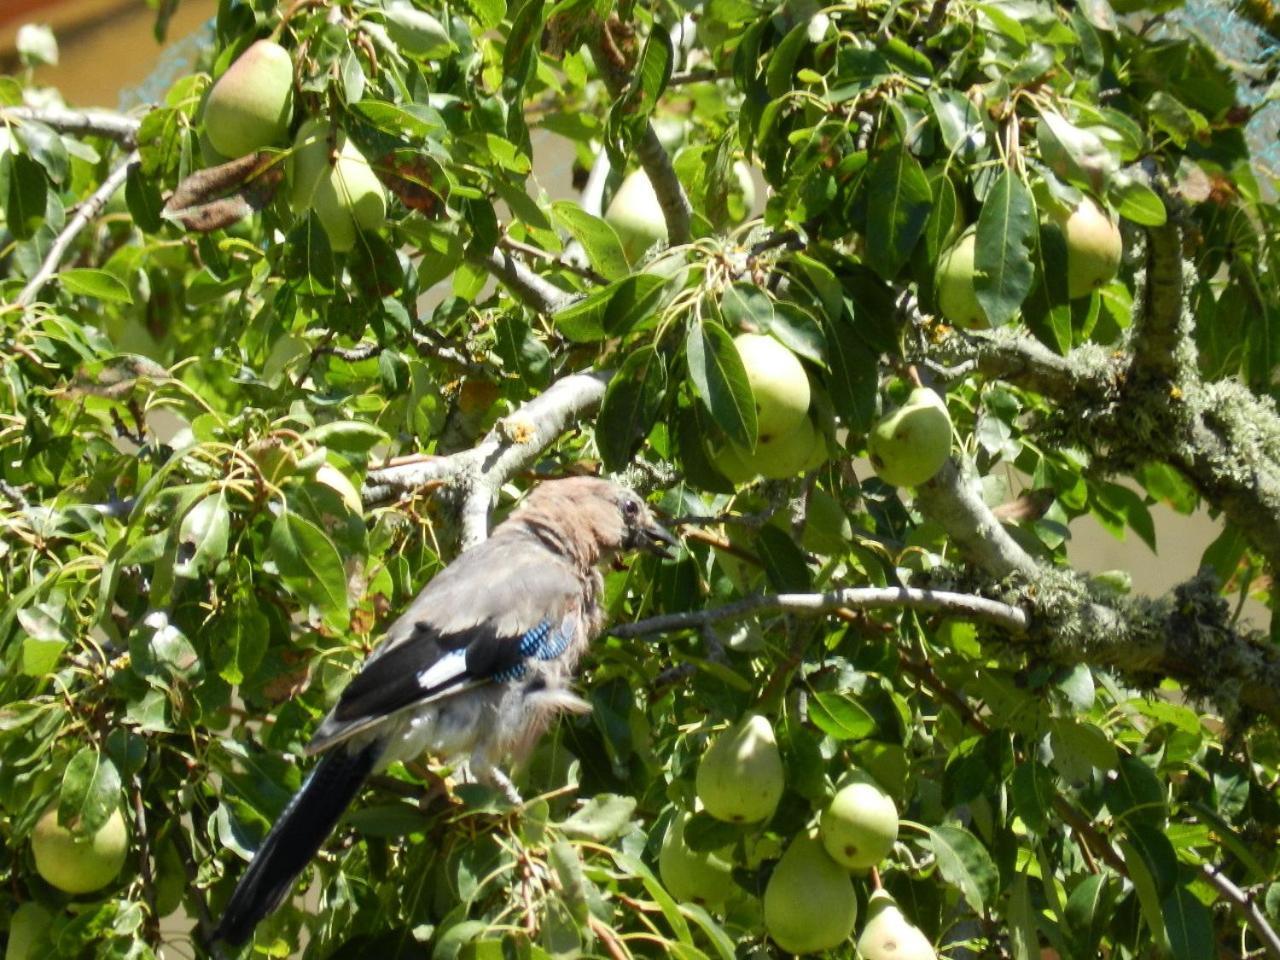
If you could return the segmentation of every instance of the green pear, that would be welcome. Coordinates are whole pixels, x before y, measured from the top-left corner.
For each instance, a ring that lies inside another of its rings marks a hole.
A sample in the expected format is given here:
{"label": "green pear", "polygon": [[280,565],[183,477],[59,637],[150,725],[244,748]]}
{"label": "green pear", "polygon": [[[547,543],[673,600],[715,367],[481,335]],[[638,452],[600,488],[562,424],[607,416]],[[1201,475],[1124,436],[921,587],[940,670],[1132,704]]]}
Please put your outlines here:
{"label": "green pear", "polygon": [[316,213],[334,250],[344,252],[353,249],[360,230],[376,230],[385,222],[387,199],[385,190],[364,156],[342,130],[331,128],[327,120],[313,119],[303,124],[298,133],[290,165],[291,183],[290,204],[297,213],[310,208]]}
{"label": "green pear", "polygon": [[687,812],[681,811],[672,819],[665,834],[658,861],[659,874],[665,887],[678,900],[713,905],[723,903],[734,890],[731,863],[720,854],[712,851],[705,852],[692,850],[684,841],[684,830],[692,816]]}
{"label": "green pear", "polygon": [[236,158],[283,141],[287,133],[292,112],[293,63],[287,50],[271,40],[259,40],[250,46],[222,75],[211,89],[204,110],[205,131],[210,145],[219,153],[229,158]]}
{"label": "green pear", "polygon": [[811,831],[801,833],[794,838],[771,875],[764,896],[764,923],[769,936],[784,950],[794,953],[815,953],[835,948],[850,938],[857,920],[857,899],[848,874],[828,856],[822,845]]}
{"label": "green pear", "polygon": [[936,960],[936,954],[928,938],[905,918],[893,898],[885,889],[875,891],[868,900],[867,921],[857,941],[857,949],[863,960]]}
{"label": "green pear", "polygon": [[912,391],[904,405],[888,414],[875,423],[868,437],[869,457],[877,475],[887,483],[897,486],[917,486],[931,480],[948,458],[951,449],[952,425],[945,403],[939,395],[929,388],[919,387]]}
{"label": "green pear", "polygon": [[1110,282],[1117,275],[1123,251],[1123,244],[1118,224],[1087,195],[1065,218],[1059,217],[1067,247],[1068,296],[1072,299],[1088,296],[1093,290]]}
{"label": "green pear", "polygon": [[814,468],[809,466],[813,461],[815,448],[820,440],[811,422],[806,416],[794,429],[758,442],[755,451],[748,451],[730,441],[709,451],[712,463],[722,475],[736,484],[744,483],[758,476],[773,479],[785,479]]}
{"label": "green pear", "polygon": [[779,341],[767,335],[743,333],[734,340],[754,397],[757,417],[757,436],[759,441],[770,441],[800,426],[810,408],[811,396],[809,380],[799,359]]}
{"label": "green pear", "polygon": [[990,327],[990,323],[977,297],[974,280],[975,270],[976,232],[971,228],[963,233],[954,245],[944,252],[939,259],[935,280],[935,295],[939,311],[949,324],[962,329],[978,329]]}
{"label": "green pear", "polygon": [[41,960],[49,955],[48,950],[40,946],[52,921],[52,914],[42,906],[34,901],[26,901],[17,908],[10,921],[7,944],[4,956],[5,960]]}
{"label": "green pear", "polygon": [[128,850],[128,832],[119,808],[114,811],[103,826],[91,836],[80,836],[58,822],[58,810],[56,804],[50,806],[37,822],[31,840],[36,870],[48,883],[66,892],[76,894],[93,892],[109,884],[118,874],[123,866]]}
{"label": "green pear", "polygon": [[849,870],[864,870],[878,864],[891,852],[898,835],[899,821],[897,808],[890,796],[868,777],[859,774],[841,787],[820,817],[820,831],[823,845],[832,858]]}
{"label": "green pear", "polygon": [[659,242],[665,243],[668,237],[664,214],[656,194],[644,169],[638,169],[626,177],[613,197],[605,213],[604,219],[613,227],[621,242],[624,253],[630,263],[636,263],[650,247]]}
{"label": "green pear", "polygon": [[772,816],[782,796],[785,784],[782,760],[771,723],[759,714],[750,714],[716,738],[701,759],[697,770],[695,783],[698,797],[708,813],[720,820],[736,823],[752,823],[766,820]]}

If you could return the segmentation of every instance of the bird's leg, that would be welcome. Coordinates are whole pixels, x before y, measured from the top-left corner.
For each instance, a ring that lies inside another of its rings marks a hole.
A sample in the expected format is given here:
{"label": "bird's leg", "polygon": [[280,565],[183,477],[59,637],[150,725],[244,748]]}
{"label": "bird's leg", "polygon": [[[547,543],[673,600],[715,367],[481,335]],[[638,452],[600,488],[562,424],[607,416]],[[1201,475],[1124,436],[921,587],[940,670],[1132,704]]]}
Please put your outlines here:
{"label": "bird's leg", "polygon": [[523,804],[523,800],[520,794],[508,776],[481,751],[477,751],[472,755],[469,765],[470,770],[477,781],[485,783],[498,791],[514,806],[519,806]]}

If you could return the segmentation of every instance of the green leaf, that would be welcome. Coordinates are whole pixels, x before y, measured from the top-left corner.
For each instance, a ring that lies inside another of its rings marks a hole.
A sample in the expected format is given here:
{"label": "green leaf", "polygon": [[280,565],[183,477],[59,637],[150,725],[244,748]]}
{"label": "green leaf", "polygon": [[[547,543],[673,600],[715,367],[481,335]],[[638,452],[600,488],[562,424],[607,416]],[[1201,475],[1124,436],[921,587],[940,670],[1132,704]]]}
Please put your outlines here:
{"label": "green leaf", "polygon": [[1158,895],[1163,898],[1172,892],[1178,880],[1178,859],[1171,842],[1161,828],[1143,823],[1130,823],[1126,827],[1128,846],[1137,853],[1148,871]]}
{"label": "green leaf", "polygon": [[630,822],[637,804],[635,797],[604,793],[592,798],[559,825],[560,830],[567,835],[600,842],[605,842],[621,833]]}
{"label": "green leaf", "polygon": [[695,320],[689,326],[686,341],[686,352],[690,378],[695,391],[716,424],[731,440],[748,449],[755,449],[757,434],[755,402],[743,363],[731,336],[719,325],[711,321]]}
{"label": "green leaf", "polygon": [[1143,917],[1159,951],[1167,955],[1169,948],[1163,917],[1162,898],[1151,870],[1138,848],[1128,840],[1120,839],[1118,845],[1126,866],[1129,879],[1135,890]]}
{"label": "green leaf", "polygon": [[857,334],[850,323],[843,319],[826,323],[826,340],[830,375],[827,386],[834,407],[851,432],[861,434],[869,430],[874,417],[875,403],[878,386],[877,357]]}
{"label": "green leaf", "polygon": [[1163,900],[1162,907],[1166,935],[1173,960],[1214,960],[1218,955],[1214,940],[1212,915],[1202,902],[1185,886],[1179,885]]}
{"label": "green leaf", "polygon": [[1113,818],[1120,823],[1143,823],[1159,828],[1167,821],[1167,811],[1164,788],[1160,780],[1145,762],[1130,755],[1121,755],[1116,771],[1107,780],[1103,793],[1103,798]]}
{"label": "green leaf", "polygon": [[805,556],[789,534],[772,525],[764,525],[756,535],[756,546],[770,584],[779,591],[805,592],[811,588],[811,577]]}
{"label": "green leaf", "polygon": [[582,246],[592,267],[607,280],[616,280],[628,275],[631,270],[617,234],[611,225],[604,220],[585,211],[576,203],[565,199],[552,204],[552,211],[555,218]]}
{"label": "green leaf", "polygon": [[326,623],[334,629],[345,629],[349,619],[346,578],[341,557],[329,537],[313,523],[291,512],[284,512],[278,517],[271,530],[268,547],[268,554],[286,587],[294,594],[317,607]]}
{"label": "green leaf", "polygon": [[564,336],[576,342],[595,342],[609,336],[621,336],[639,326],[655,313],[662,299],[667,280],[656,275],[644,273],[626,277],[592,293],[585,298],[553,315],[553,322]]}
{"label": "green leaf", "polygon": [[232,685],[237,685],[253,675],[262,662],[267,649],[270,632],[270,621],[251,601],[236,602],[224,615],[218,617],[209,627],[214,666],[221,678]]}
{"label": "green leaf", "polygon": [[906,261],[925,229],[933,202],[932,192],[928,179],[920,165],[903,144],[898,144],[879,156],[872,164],[868,174],[868,219],[866,231],[866,259],[869,265],[886,280],[892,280]]}
{"label": "green leaf", "polygon": [[211,572],[227,553],[230,527],[230,514],[226,504],[225,489],[219,488],[217,492],[198,501],[183,516],[179,529],[176,558],[173,570],[175,577],[194,578],[202,572]]}
{"label": "green leaf", "polygon": [[596,444],[606,469],[614,473],[625,468],[650,432],[660,411],[667,384],[667,375],[663,356],[653,345],[646,345],[631,353],[609,383],[595,427]]}
{"label": "green leaf", "polygon": [[1067,247],[1064,234],[1058,224],[1041,225],[1038,244],[1033,252],[1035,275],[1032,289],[1024,304],[1023,311],[1025,322],[1042,342],[1064,355],[1072,348],[1074,335],[1067,281]]}
{"label": "green leaf", "polygon": [[1157,193],[1139,180],[1131,179],[1124,183],[1115,185],[1110,193],[1110,198],[1121,217],[1143,226],[1161,226],[1167,221],[1167,212],[1163,202]]}
{"label": "green leaf", "polygon": [[629,84],[611,107],[606,128],[606,141],[616,164],[622,168],[625,155],[645,133],[650,118],[670,79],[674,61],[674,49],[667,29],[658,28],[649,31]]}
{"label": "green leaf", "polygon": [[977,838],[959,826],[943,825],[935,828],[928,828],[930,848],[934,854],[943,877],[947,882],[958,888],[966,901],[975,912],[981,914],[994,899],[998,889],[999,879],[995,865],[989,853]]}
{"label": "green leaf", "polygon": [[1018,873],[1015,877],[1011,888],[1008,912],[1009,936],[1013,960],[1040,960],[1039,939],[1036,932],[1035,915],[1032,907],[1026,873]]}
{"label": "green leaf", "polygon": [[859,740],[868,737],[875,731],[876,725],[874,718],[860,705],[850,697],[836,692],[819,691],[811,694],[809,701],[809,718],[820,729],[835,740]]}
{"label": "green leaf", "polygon": [[1037,834],[1044,834],[1050,826],[1054,800],[1057,794],[1052,772],[1038,761],[1020,763],[1014,770],[1010,783],[1010,791],[1014,809],[1028,829]]}
{"label": "green leaf", "polygon": [[64,771],[59,795],[58,818],[62,824],[70,826],[79,834],[94,834],[103,826],[120,805],[122,789],[120,776],[114,764],[95,747],[85,746],[74,755]]}
{"label": "green leaf", "polygon": [[321,424],[303,433],[304,439],[317,446],[322,446],[341,452],[366,453],[376,445],[387,442],[389,438],[386,432],[374,424],[359,420],[336,420]]}
{"label": "green leaf", "polygon": [[977,297],[992,325],[997,326],[1007,323],[1015,317],[1031,288],[1034,272],[1031,255],[1038,231],[1034,199],[1026,186],[1015,172],[1007,168],[991,188],[977,222],[975,261],[975,285]]}
{"label": "green leaf", "polygon": [[5,156],[0,163],[0,184],[8,182],[2,198],[5,205],[6,225],[16,238],[24,240],[31,238],[44,221],[48,183],[45,171],[35,160],[24,154]]}

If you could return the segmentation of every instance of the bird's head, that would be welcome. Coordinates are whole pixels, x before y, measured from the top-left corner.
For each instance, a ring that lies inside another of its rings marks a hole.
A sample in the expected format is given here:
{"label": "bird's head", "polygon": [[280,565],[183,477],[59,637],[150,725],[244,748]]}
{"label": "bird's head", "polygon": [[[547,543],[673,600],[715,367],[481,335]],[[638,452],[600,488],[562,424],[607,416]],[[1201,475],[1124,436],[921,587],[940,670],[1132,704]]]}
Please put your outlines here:
{"label": "bird's head", "polygon": [[622,552],[639,549],[664,557],[670,557],[669,548],[677,546],[679,541],[655,519],[648,505],[635,492],[609,481],[588,476],[542,482],[530,493],[520,511],[526,522],[544,518],[554,524],[560,534],[597,561],[610,558]]}

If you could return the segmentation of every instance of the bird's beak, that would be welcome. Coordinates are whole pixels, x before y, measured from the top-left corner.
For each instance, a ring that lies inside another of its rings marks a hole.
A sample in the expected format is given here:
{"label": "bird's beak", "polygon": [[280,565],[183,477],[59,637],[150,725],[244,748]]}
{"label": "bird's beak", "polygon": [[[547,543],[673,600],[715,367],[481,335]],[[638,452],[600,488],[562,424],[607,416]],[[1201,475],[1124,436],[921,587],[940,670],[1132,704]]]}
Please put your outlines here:
{"label": "bird's beak", "polygon": [[674,558],[673,548],[678,549],[680,542],[673,534],[664,527],[651,519],[640,531],[639,544],[640,548],[650,553],[663,558],[670,559]]}

